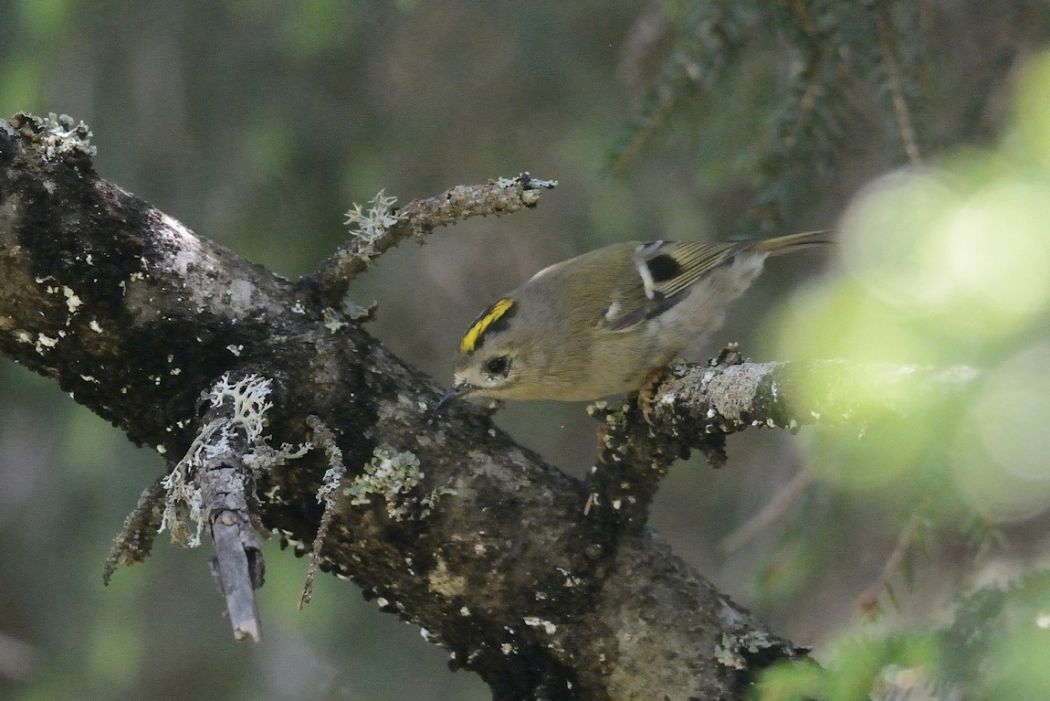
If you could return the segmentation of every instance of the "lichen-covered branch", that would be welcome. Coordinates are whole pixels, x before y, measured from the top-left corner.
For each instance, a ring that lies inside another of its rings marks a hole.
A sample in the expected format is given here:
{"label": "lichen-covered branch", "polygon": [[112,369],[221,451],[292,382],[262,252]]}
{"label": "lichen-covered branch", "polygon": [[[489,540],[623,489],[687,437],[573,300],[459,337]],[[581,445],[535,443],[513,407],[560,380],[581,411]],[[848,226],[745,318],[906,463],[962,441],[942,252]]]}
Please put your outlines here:
{"label": "lichen-covered branch", "polygon": [[[228,614],[236,639],[259,640],[262,632],[253,591],[262,586],[265,567],[256,529],[260,519],[253,506],[258,503],[254,490],[256,476],[304,455],[312,446],[271,448],[264,433],[267,411],[273,407],[267,400],[271,390],[271,381],[253,373],[244,372],[234,381],[227,372],[212,385],[200,398],[211,406],[200,421],[200,429],[186,453],[161,482],[164,493],[164,508],[158,530],[170,529],[173,542],[193,546],[199,545],[201,532],[207,527],[216,549],[213,572],[226,599]],[[155,505],[144,505],[142,500],[125,527],[133,532],[139,530],[141,519],[136,514],[156,511]],[[117,548],[135,539],[123,533],[116,540]],[[106,572],[107,579],[117,558],[111,555]]]}
{"label": "lichen-covered branch", "polygon": [[981,374],[967,365],[944,368],[897,364],[868,364],[837,360],[744,363],[712,367],[685,365],[677,366],[655,392],[651,418],[657,432],[678,436],[695,447],[701,443],[697,436],[738,432],[753,426],[777,427],[793,431],[806,424],[845,425],[861,423],[875,411],[907,418],[919,408],[933,404],[937,398],[950,399],[972,388]]}
{"label": "lichen-covered branch", "polygon": [[[328,535],[318,553],[318,569],[353,579],[369,600],[424,629],[429,640],[448,648],[454,666],[475,670],[491,687],[495,698],[668,698],[741,699],[758,672],[778,659],[802,654],[719,593],[643,526],[607,530],[597,526],[604,514],[584,515],[585,487],[511,440],[480,410],[464,402],[433,416],[441,387],[394,356],[309,281],[297,286],[197,235],[178,221],[96,175],[79,131],[66,123],[21,119],[16,126],[0,120],[0,353],[53,380],[77,401],[121,428],[134,441],[164,454],[174,467],[211,430],[213,401],[200,402],[227,372],[232,384],[251,374],[269,380],[263,431],[266,446],[303,445],[318,434],[307,419],[315,415],[329,430],[347,472],[331,500]],[[256,503],[247,503],[263,528],[304,554],[316,538],[325,510],[316,500],[333,462],[331,450],[312,450],[291,462],[251,460],[265,450],[233,450],[251,470]],[[454,196],[416,206],[429,227],[484,208]],[[143,507],[134,523],[150,523],[155,510]],[[201,484],[200,505],[213,502]]]}
{"label": "lichen-covered branch", "polygon": [[115,538],[103,569],[103,584],[108,585],[117,568],[122,565],[128,566],[145,560],[151,552],[154,541],[163,519],[163,497],[165,490],[162,478],[156,480],[142,492],[134,510],[128,515]]}
{"label": "lichen-covered branch", "polygon": [[346,476],[346,467],[343,461],[342,452],[332,430],[317,417],[312,415],[307,417],[307,424],[313,435],[312,442],[316,447],[324,452],[329,466],[324,475],[321,486],[317,494],[317,499],[323,506],[323,512],[314,538],[304,583],[299,602],[300,610],[311,600],[313,583],[316,576],[321,550],[326,540],[338,500],[340,489]]}
{"label": "lichen-covered branch", "polygon": [[701,451],[713,467],[725,465],[725,435],[756,427],[780,428],[794,431],[805,424],[862,425],[874,415],[907,418],[923,407],[954,398],[971,387],[980,374],[970,367],[934,368],[887,364],[861,364],[838,361],[744,363],[733,346],[708,365],[677,364],[654,390],[646,413],[631,401],[617,408],[598,403],[590,409],[602,422],[599,434],[598,459],[585,484],[588,496],[584,512],[594,525],[608,536],[642,528],[647,521],[649,507],[663,476],[675,461],[688,457],[692,449]]}
{"label": "lichen-covered branch", "polygon": [[351,280],[367,268],[372,260],[407,238],[421,239],[436,228],[447,226],[471,217],[509,214],[537,205],[543,190],[556,187],[557,181],[534,178],[526,172],[514,178],[500,178],[483,185],[456,186],[436,196],[413,200],[398,210],[394,206],[396,199],[381,192],[371,201],[367,211],[356,205],[348,214],[347,223],[353,227],[349,240],[319,266],[312,279],[319,286],[325,299],[334,306],[338,306]]}

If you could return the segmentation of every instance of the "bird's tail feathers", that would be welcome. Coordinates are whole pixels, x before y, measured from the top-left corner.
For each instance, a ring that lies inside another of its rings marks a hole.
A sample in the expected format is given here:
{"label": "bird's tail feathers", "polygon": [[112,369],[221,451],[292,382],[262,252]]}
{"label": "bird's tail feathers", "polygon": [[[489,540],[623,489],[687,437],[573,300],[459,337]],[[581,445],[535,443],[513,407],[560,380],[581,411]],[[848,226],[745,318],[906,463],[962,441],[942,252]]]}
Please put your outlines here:
{"label": "bird's tail feathers", "polygon": [[750,248],[754,251],[774,255],[791,252],[804,248],[836,243],[832,230],[817,230],[786,235],[755,241]]}

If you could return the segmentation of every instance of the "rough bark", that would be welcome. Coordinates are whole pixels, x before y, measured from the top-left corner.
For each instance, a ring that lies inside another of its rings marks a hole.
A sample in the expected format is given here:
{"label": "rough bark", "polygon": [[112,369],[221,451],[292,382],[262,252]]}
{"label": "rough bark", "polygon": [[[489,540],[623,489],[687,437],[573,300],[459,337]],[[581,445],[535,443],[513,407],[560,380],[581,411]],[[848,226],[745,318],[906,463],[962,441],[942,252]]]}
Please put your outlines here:
{"label": "rough bark", "polygon": [[[790,416],[773,382],[783,367],[723,364],[670,378],[655,396],[652,431],[629,409],[610,422],[602,459],[587,486],[565,475],[507,437],[482,410],[462,402],[434,415],[440,387],[384,349],[361,325],[329,307],[335,262],[299,283],[289,282],[190,231],[172,218],[96,175],[83,147],[55,148],[56,133],[26,119],[0,123],[0,352],[57,382],[72,397],[175,464],[188,452],[207,418],[199,397],[228,371],[269,379],[268,442],[275,446],[310,442],[312,415],[331,429],[348,473],[331,511],[318,562],[320,569],[356,581],[366,598],[425,629],[427,638],[450,649],[453,666],[474,670],[491,686],[495,698],[674,699],[741,699],[761,668],[802,652],[771,633],[681,561],[645,525],[645,513],[659,474],[690,446],[711,449],[711,435],[761,422],[788,426]],[[302,457],[255,471],[255,507],[262,524],[300,552],[308,552],[324,510],[316,498],[330,464],[323,450],[314,450]],[[379,484],[377,470],[404,455],[412,481]],[[156,510],[144,498],[139,521],[150,528],[157,523]],[[132,536],[126,560],[144,557],[149,545]]]}

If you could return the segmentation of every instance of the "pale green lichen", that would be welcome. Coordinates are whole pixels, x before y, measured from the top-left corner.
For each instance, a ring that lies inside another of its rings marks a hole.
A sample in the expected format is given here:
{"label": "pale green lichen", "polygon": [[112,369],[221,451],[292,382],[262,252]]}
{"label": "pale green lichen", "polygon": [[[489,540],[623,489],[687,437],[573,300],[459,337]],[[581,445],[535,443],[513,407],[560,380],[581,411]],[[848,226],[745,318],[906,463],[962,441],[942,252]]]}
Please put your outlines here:
{"label": "pale green lichen", "polygon": [[[187,476],[199,466],[196,461],[200,459],[205,443],[218,428],[219,422],[214,422],[196,437],[188,452],[169,474],[161,481],[166,493],[163,513],[158,533],[170,530],[172,543],[186,547],[196,547],[200,545],[204,521],[202,513],[203,499],[201,490]],[[195,528],[191,531],[188,522],[195,524]]]}
{"label": "pale green lichen", "polygon": [[599,400],[587,406],[586,409],[588,415],[603,422],[611,429],[619,428],[625,425],[627,421],[627,414],[630,408],[629,403],[624,403],[618,406],[610,406],[606,400]]}
{"label": "pale green lichen", "polygon": [[440,495],[455,494],[454,490],[442,487],[432,490],[420,497],[410,496],[414,489],[419,485],[425,474],[420,468],[420,461],[412,452],[399,452],[388,446],[380,446],[374,450],[373,457],[364,468],[363,473],[355,478],[343,491],[349,497],[351,505],[367,505],[372,503],[372,497],[379,496],[385,500],[387,514],[397,522],[409,517],[414,509],[418,507],[418,517],[426,519]]}
{"label": "pale green lichen", "polygon": [[363,474],[357,477],[344,489],[344,493],[350,497],[352,505],[369,505],[373,496],[381,496],[387,501],[387,513],[396,520],[401,520],[408,515],[408,510],[411,505],[401,498],[418,485],[424,475],[417,457],[412,452],[396,452],[388,446],[382,446],[375,449],[372,460],[364,467]]}
{"label": "pale green lichen", "polygon": [[[603,447],[611,450],[615,448],[621,454],[625,453],[626,447],[616,436],[626,425],[631,404],[626,403],[613,407],[603,400],[599,400],[587,406],[586,410],[588,415],[604,424],[599,432],[599,439]],[[622,443],[617,446],[618,442]]]}

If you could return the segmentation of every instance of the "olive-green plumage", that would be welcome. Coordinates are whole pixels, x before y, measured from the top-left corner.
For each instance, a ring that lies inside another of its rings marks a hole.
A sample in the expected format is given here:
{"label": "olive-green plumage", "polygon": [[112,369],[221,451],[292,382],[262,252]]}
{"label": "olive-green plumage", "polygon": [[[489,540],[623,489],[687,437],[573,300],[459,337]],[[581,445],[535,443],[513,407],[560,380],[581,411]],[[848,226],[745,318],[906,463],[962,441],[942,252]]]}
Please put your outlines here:
{"label": "olive-green plumage", "polygon": [[688,346],[716,331],[723,324],[726,307],[744,292],[759,273],[767,256],[831,241],[825,232],[811,232],[761,240],[721,243],[673,242],[627,242],[610,245],[550,266],[486,309],[465,332],[456,363],[452,394],[472,394],[510,399],[589,400],[639,389],[650,372],[665,365]]}

